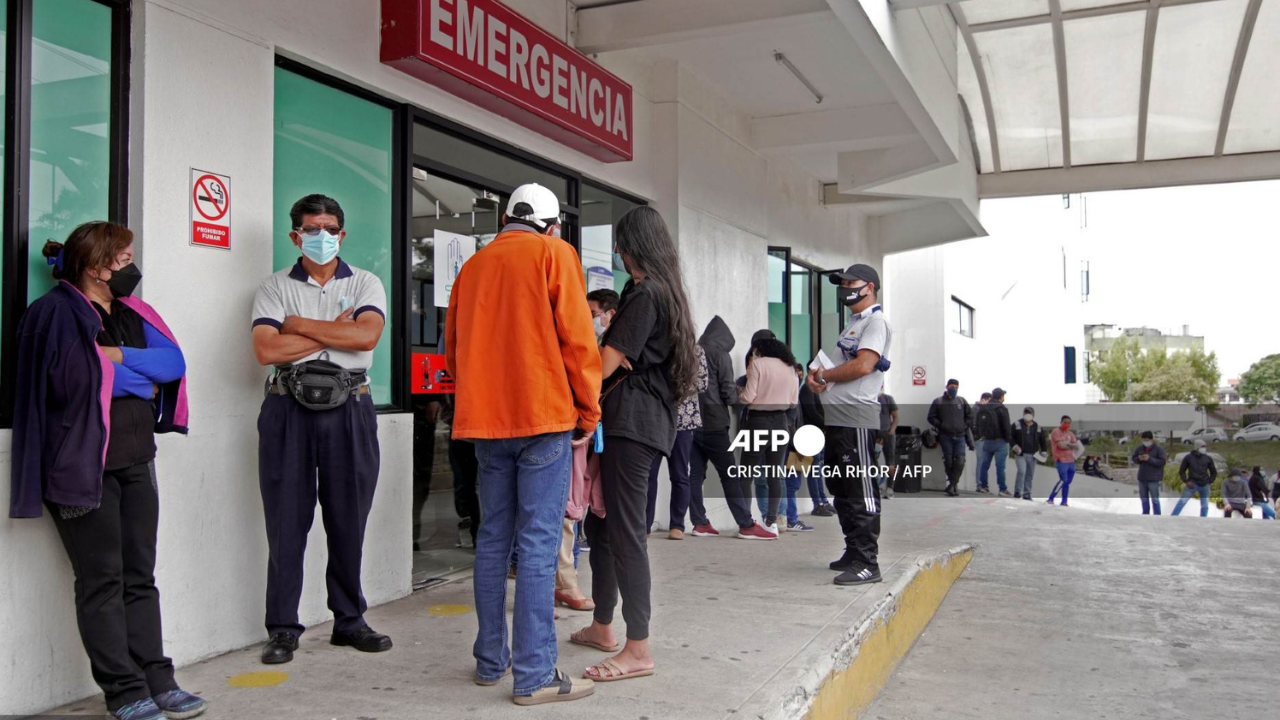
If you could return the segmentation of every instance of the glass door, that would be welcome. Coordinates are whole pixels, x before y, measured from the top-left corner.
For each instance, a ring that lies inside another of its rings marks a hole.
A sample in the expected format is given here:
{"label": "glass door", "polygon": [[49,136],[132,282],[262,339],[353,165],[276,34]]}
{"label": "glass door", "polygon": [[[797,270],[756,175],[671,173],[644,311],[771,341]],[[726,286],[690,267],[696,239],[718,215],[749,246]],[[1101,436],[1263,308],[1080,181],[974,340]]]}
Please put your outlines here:
{"label": "glass door", "polygon": [[[471,477],[470,487],[474,488],[473,446],[451,440],[452,395],[416,395],[414,399],[414,473],[413,572],[415,585],[470,567],[474,563],[465,478]],[[442,354],[447,295],[442,291],[440,303],[436,296],[436,232],[446,232],[471,237],[478,252],[497,235],[508,196],[476,183],[468,183],[416,166],[412,172],[412,218],[410,232],[411,274],[411,309],[409,325],[411,352]],[[462,263],[461,255],[453,260]]]}

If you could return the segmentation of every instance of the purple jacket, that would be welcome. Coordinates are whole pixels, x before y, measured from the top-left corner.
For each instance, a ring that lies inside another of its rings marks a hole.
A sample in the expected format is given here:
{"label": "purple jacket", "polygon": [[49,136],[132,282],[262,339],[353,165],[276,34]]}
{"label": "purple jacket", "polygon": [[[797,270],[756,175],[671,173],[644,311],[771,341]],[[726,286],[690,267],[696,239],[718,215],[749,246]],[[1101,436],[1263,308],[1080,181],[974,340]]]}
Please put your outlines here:
{"label": "purple jacket", "polygon": [[[95,342],[103,324],[90,300],[65,280],[30,305],[19,326],[12,454],[11,518],[40,517],[43,500],[62,505],[99,507],[105,456],[110,436],[110,412],[114,367]],[[160,387],[156,433],[187,432],[188,411],[185,377]],[[134,297],[120,299],[176,345],[173,335],[151,306]]]}

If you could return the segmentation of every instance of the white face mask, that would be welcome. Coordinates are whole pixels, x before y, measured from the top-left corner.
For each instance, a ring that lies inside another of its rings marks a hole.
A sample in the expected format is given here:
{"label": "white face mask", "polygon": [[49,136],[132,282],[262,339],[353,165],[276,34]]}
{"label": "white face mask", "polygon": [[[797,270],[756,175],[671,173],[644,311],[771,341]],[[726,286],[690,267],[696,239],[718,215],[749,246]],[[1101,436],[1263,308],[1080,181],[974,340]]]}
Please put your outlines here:
{"label": "white face mask", "polygon": [[593,318],[593,322],[595,334],[598,339],[605,333],[607,327],[603,322],[603,316],[597,316]]}
{"label": "white face mask", "polygon": [[1144,440],[1142,444],[1145,448],[1149,448],[1153,445],[1153,441],[1150,441]]}
{"label": "white face mask", "polygon": [[1027,413],[1023,415],[1023,420],[1029,423],[1033,422],[1034,418],[1033,414]]}

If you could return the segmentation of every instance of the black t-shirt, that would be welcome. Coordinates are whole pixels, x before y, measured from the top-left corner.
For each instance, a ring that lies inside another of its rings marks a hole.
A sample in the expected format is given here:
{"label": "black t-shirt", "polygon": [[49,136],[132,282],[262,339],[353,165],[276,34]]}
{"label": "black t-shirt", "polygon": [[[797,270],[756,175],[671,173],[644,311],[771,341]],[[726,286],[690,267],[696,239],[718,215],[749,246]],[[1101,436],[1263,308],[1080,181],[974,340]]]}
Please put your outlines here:
{"label": "black t-shirt", "polygon": [[[149,462],[155,458],[156,450],[154,431],[156,416],[153,401],[130,394],[112,398],[110,415],[111,431],[106,456],[105,469],[109,471],[122,469]],[[111,313],[107,313],[99,304],[93,303],[102,320],[104,329],[97,338],[98,345],[107,347],[147,348],[142,317],[132,309],[117,300],[112,303]]]}
{"label": "black t-shirt", "polygon": [[651,284],[629,281],[624,289],[618,311],[603,338],[603,345],[617,350],[627,357],[633,369],[620,368],[602,384],[607,389],[613,387],[603,401],[602,420],[606,437],[621,437],[653,447],[667,456],[676,440],[676,405],[673,396],[670,372],[672,349],[669,341],[670,323],[667,314],[655,294]]}

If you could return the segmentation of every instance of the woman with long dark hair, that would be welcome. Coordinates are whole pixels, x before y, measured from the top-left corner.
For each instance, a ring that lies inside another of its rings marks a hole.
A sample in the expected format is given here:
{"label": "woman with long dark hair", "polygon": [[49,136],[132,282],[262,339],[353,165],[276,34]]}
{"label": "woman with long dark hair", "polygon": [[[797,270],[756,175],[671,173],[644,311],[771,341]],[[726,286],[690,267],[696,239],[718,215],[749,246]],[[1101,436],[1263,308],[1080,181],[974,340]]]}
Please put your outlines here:
{"label": "woman with long dark hair", "polygon": [[171,659],[164,655],[159,596],[154,577],[158,523],[155,433],[187,431],[185,359],[169,329],[152,307],[131,295],[142,276],[133,262],[133,234],[128,228],[108,222],[89,222],[74,229],[64,245],[50,241],[43,251],[60,283],[28,307],[19,327],[13,441],[11,518],[34,518],[47,507],[72,564],[78,625],[94,679],[104,692],[108,711],[121,720],[158,720],[195,717],[206,709],[206,701],[178,688]]}
{"label": "woman with long dark hair", "polygon": [[609,652],[620,649],[613,628],[614,610],[621,594],[627,642],[619,654],[586,670],[584,677],[602,683],[654,674],[654,662],[649,650],[650,572],[646,541],[646,502],[649,468],[655,457],[668,454],[676,439],[676,400],[696,394],[699,367],[695,333],[675,245],[661,216],[651,208],[639,207],[622,216],[616,228],[615,266],[633,276],[624,289],[620,306],[603,339],[603,423],[605,439],[600,469],[606,517],[587,516],[595,607],[593,624],[573,635],[570,641]]}

